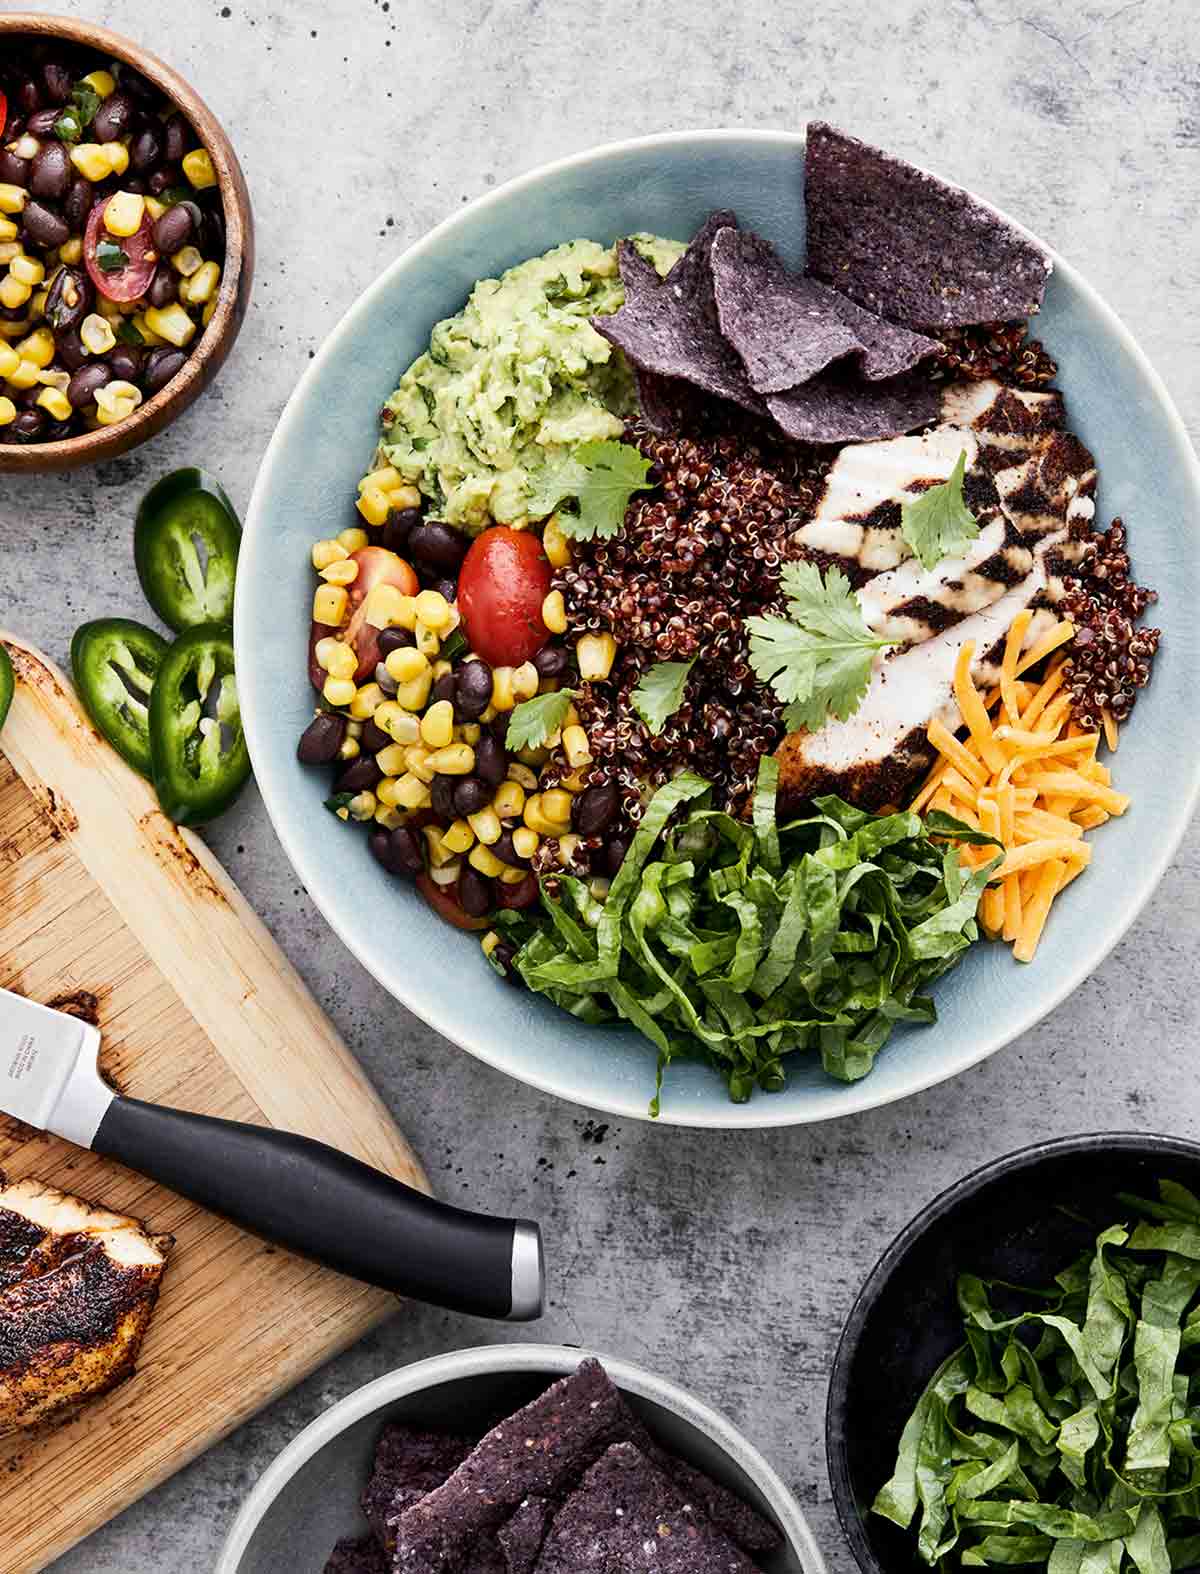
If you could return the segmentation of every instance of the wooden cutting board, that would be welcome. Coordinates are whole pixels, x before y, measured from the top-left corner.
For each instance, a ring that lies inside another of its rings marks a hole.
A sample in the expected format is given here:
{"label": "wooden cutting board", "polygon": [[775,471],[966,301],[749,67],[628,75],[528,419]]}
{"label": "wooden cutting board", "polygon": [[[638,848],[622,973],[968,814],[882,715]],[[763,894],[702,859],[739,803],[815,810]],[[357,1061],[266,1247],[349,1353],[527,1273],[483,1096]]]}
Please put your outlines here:
{"label": "wooden cutting board", "polygon": [[[32,999],[93,1012],[103,1032],[102,1069],[118,1088],[140,1098],[232,1119],[272,1124],[334,1144],[416,1186],[428,1189],[416,1160],[354,1061],[273,940],[203,843],[164,819],[151,788],[98,737],[60,674],[38,651],[4,634],[18,679],[12,709],[0,739],[0,984]],[[29,1574],[51,1561],[396,1309],[395,1300],[265,1245],[133,1173],[0,1115],[0,1168],[12,1179],[31,1175],[136,1218],[176,1238],[162,1292],[134,1377],[60,1426],[0,1439],[0,1574]]]}

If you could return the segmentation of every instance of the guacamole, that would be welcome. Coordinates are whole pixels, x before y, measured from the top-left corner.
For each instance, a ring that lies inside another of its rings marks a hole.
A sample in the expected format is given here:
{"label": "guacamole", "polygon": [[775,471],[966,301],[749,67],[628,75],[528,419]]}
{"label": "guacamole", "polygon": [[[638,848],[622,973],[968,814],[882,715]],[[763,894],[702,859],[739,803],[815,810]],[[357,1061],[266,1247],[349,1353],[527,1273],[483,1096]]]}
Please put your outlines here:
{"label": "guacamole", "polygon": [[[493,519],[508,524],[529,517],[528,480],[548,460],[585,441],[620,437],[626,416],[637,408],[632,375],[621,353],[593,328],[588,318],[617,311],[625,298],[614,249],[580,238],[476,284],[464,310],[434,326],[428,350],[408,368],[386,406],[377,463],[390,463],[431,500],[429,515],[477,532]],[[631,239],[664,275],[685,249],[682,244],[640,234]]]}

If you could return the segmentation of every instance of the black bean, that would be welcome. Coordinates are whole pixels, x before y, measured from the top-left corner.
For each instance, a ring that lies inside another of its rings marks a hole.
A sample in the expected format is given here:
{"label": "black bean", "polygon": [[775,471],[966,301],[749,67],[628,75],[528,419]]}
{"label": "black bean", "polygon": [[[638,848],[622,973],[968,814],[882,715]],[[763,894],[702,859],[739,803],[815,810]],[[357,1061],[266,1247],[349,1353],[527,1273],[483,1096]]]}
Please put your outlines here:
{"label": "black bean", "polygon": [[46,424],[41,411],[35,408],[20,411],[6,429],[14,442],[30,442],[40,437]]}
{"label": "black bean", "polygon": [[120,81],[122,90],[127,93],[142,106],[152,108],[158,107],[160,100],[159,90],[148,79],[127,64],[122,64],[120,68]]}
{"label": "black bean", "polygon": [[491,802],[492,790],[474,775],[456,778],[453,796],[453,804],[456,817],[464,817],[478,813]]}
{"label": "black bean", "polygon": [[118,90],[109,95],[100,105],[91,124],[90,133],[99,143],[109,143],[117,140],[129,131],[134,109],[133,101],[127,92]]}
{"label": "black bean", "polygon": [[136,175],[131,176],[127,174],[120,179],[120,189],[144,196],[148,191],[148,183],[144,177]]}
{"label": "black bean", "polygon": [[73,180],[63,201],[63,216],[73,232],[80,233],[84,230],[93,202],[93,190],[92,183],[80,175]]}
{"label": "black bean", "polygon": [[381,543],[386,549],[401,553],[405,551],[412,531],[421,521],[420,509],[406,508],[390,511],[382,528]]}
{"label": "black bean", "polygon": [[11,308],[0,306],[0,321],[11,323],[27,323],[29,318],[29,307],[27,305],[17,308]]}
{"label": "black bean", "polygon": [[70,228],[61,216],[49,206],[39,201],[31,201],[26,204],[22,215],[23,229],[28,239],[38,246],[47,249],[60,247],[70,236]]}
{"label": "black bean", "polygon": [[14,96],[17,105],[23,114],[27,116],[35,113],[43,106],[42,90],[32,79],[24,79],[19,83]]}
{"label": "black bean", "polygon": [[135,383],[140,382],[143,366],[142,352],[136,347],[119,343],[108,355],[108,362],[114,377],[120,380]]}
{"label": "black bean", "polygon": [[40,139],[45,139],[54,135],[54,129],[62,111],[57,107],[50,107],[39,110],[28,117],[25,126],[25,130],[32,135]]}
{"label": "black bean", "polygon": [[66,391],[68,400],[74,408],[83,408],[94,400],[96,391],[112,380],[112,374],[106,363],[91,361],[75,370]]}
{"label": "black bean", "polygon": [[599,836],[609,827],[617,813],[619,806],[618,790],[613,783],[588,787],[574,798],[572,804],[572,822],[576,832],[585,837]]}
{"label": "black bean", "polygon": [[363,725],[363,729],[360,740],[360,747],[365,753],[376,754],[391,745],[392,739],[372,720],[366,720]]}
{"label": "black bean", "polygon": [[415,637],[412,631],[396,626],[392,626],[381,631],[378,637],[378,648],[381,656],[385,657],[395,650],[409,647],[415,645]]}
{"label": "black bean", "polygon": [[519,973],[515,966],[515,949],[512,943],[507,941],[502,941],[493,950],[490,955],[490,961],[499,966],[502,971],[505,982],[519,988],[524,987]]}
{"label": "black bean", "polygon": [[494,906],[492,881],[473,868],[467,866],[460,875],[458,882],[458,900],[465,912],[474,917],[481,917],[490,912]]}
{"label": "black bean", "polygon": [[164,157],[171,163],[179,163],[188,150],[189,134],[188,123],[182,114],[175,112],[168,117],[163,126],[164,142]]}
{"label": "black bean", "polygon": [[44,442],[56,442],[65,440],[74,434],[74,426],[72,418],[62,421],[51,421],[44,427],[40,440]]}
{"label": "black bean", "polygon": [[89,362],[90,357],[82,343],[78,328],[59,329],[54,333],[57,364],[70,373],[75,373]]}
{"label": "black bean", "polygon": [[56,274],[49,288],[44,314],[49,325],[54,330],[77,328],[92,308],[95,293],[91,280],[84,270],[64,265]]}
{"label": "black bean", "polygon": [[607,840],[599,855],[598,864],[601,872],[610,877],[615,877],[620,868],[629,847],[629,839],[624,836],[614,836]]}
{"label": "black bean", "polygon": [[463,533],[441,522],[425,520],[414,529],[409,540],[409,548],[413,557],[428,567],[444,571],[457,571],[470,545],[469,541]]}
{"label": "black bean", "polygon": [[31,161],[21,157],[6,147],[0,146],[0,182],[26,188],[29,182]]}
{"label": "black bean", "polygon": [[162,137],[153,125],[147,125],[135,134],[129,146],[130,162],[134,170],[144,174],[149,173],[162,157],[164,144]]}
{"label": "black bean", "polygon": [[432,689],[432,698],[434,702],[449,701],[453,706],[456,696],[456,680],[452,671],[444,674],[435,680]]}
{"label": "black bean", "polygon": [[513,842],[513,831],[507,827],[502,830],[500,838],[491,847],[492,854],[506,864],[513,867],[526,867],[526,861],[517,854]]}
{"label": "black bean", "polygon": [[485,662],[477,660],[463,663],[457,670],[456,681],[459,711],[469,719],[481,715],[491,701],[493,686],[492,672]]}
{"label": "black bean", "polygon": [[546,679],[560,679],[567,669],[569,659],[566,651],[563,647],[551,644],[547,644],[538,651],[533,658],[534,665],[540,677]]}
{"label": "black bean", "polygon": [[335,793],[346,792],[356,793],[364,790],[373,791],[384,776],[372,755],[360,755],[340,774],[335,783]]}
{"label": "black bean", "polygon": [[453,602],[457,599],[458,589],[456,581],[446,578],[436,579],[431,588],[440,594],[449,602]]}
{"label": "black bean", "polygon": [[57,61],[47,61],[42,68],[42,80],[46,96],[52,104],[62,105],[70,100],[72,88],[72,75],[62,63]]}
{"label": "black bean", "polygon": [[159,217],[153,228],[153,239],[156,250],[164,257],[172,256],[191,240],[194,228],[191,214],[185,204],[176,204]]}
{"label": "black bean", "polygon": [[[152,194],[157,196],[173,188],[177,188],[181,183],[182,178],[179,170],[172,166],[163,166],[153,171],[148,177],[147,184],[149,190]],[[173,206],[179,207],[183,205],[178,203]]]}
{"label": "black bean", "polygon": [[483,731],[475,747],[475,773],[485,782],[494,787],[503,782],[507,774],[508,762],[504,748],[491,731]]}
{"label": "black bean", "polygon": [[381,864],[391,873],[402,876],[415,877],[424,871],[425,864],[422,839],[407,826],[400,826],[389,832],[380,829],[373,832],[370,838],[371,851]]}
{"label": "black bean", "polygon": [[181,349],[165,346],[160,346],[152,348],[147,355],[143,368],[143,386],[146,394],[153,394],[164,388],[184,365],[187,359],[186,353]]}
{"label": "black bean", "polygon": [[347,723],[345,717],[332,712],[321,712],[312,720],[300,738],[297,750],[297,757],[301,763],[311,765],[329,764],[336,759],[346,735]]}
{"label": "black bean", "polygon": [[455,778],[436,775],[430,787],[432,809],[439,817],[447,821],[455,819],[454,796]]}
{"label": "black bean", "polygon": [[146,296],[151,306],[160,309],[169,305],[177,299],[178,291],[178,276],[174,268],[169,263],[160,263],[156,268],[146,292]]}
{"label": "black bean", "polygon": [[205,208],[201,210],[201,219],[198,245],[205,257],[215,260],[222,260],[225,252],[225,229],[223,216],[219,210],[214,208]]}
{"label": "black bean", "polygon": [[537,878],[531,871],[521,882],[505,886],[504,906],[508,908],[523,909],[531,906],[539,899],[539,883]]}

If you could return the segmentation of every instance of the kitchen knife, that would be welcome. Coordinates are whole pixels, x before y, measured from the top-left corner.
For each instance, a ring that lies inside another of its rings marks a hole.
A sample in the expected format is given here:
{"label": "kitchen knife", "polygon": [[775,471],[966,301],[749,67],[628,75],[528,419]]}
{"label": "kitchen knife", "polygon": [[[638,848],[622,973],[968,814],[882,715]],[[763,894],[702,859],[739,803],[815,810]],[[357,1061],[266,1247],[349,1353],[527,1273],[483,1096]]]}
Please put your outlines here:
{"label": "kitchen knife", "polygon": [[0,989],[0,1111],[128,1166],[254,1234],[347,1275],[404,1296],[475,1315],[521,1321],[537,1318],[542,1310],[544,1274],[541,1234],[536,1222],[485,1217],[436,1201],[336,1149],[299,1135],[153,1105],[118,1094],[101,1078],[98,1068],[99,1030],[88,1022]]}

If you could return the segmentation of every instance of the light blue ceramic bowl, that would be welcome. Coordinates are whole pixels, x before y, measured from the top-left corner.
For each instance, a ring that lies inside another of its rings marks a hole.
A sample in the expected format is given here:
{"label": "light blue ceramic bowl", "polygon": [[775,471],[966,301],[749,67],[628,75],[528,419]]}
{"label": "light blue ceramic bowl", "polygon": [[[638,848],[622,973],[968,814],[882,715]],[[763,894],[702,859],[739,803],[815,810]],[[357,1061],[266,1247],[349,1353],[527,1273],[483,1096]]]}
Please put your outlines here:
{"label": "light blue ceramic bowl", "polygon": [[[606,241],[638,229],[686,239],[713,208],[729,207],[798,262],[804,233],[801,135],[732,130],[673,134],[607,146],[530,173],[468,205],[398,259],[357,302],[327,341],[293,394],[267,452],[251,502],[240,566],[235,617],[240,690],[255,772],[278,835],[311,897],[347,946],[394,996],[465,1050],[541,1090],[625,1117],[644,1117],[654,1087],[654,1051],[632,1029],[583,1027],[542,1000],[502,984],[481,961],[475,940],[441,924],[413,891],[388,878],[320,806],[323,783],[296,762],[294,745],[313,708],[304,662],[313,583],[308,557],[311,542],[352,523],[356,483],[374,450],[377,411],[405,366],[425,347],[432,324],[459,309],[474,282],[574,236]],[[823,1120],[896,1100],[959,1073],[1025,1031],[1065,998],[1105,957],[1155,889],[1187,826],[1200,786],[1200,721],[1193,688],[1200,665],[1200,468],[1165,388],[1116,316],[1069,265],[1057,258],[1037,331],[1057,360],[1073,428],[1099,457],[1099,518],[1125,517],[1138,578],[1163,592],[1154,618],[1164,629],[1163,651],[1116,762],[1116,780],[1135,800],[1130,814],[1097,834],[1095,863],[1058,902],[1034,963],[1020,969],[1004,947],[980,945],[936,989],[940,1020],[935,1026],[899,1029],[868,1079],[848,1087],[825,1078],[814,1058],[793,1057],[786,1090],[734,1106],[717,1076],[700,1064],[671,1068],[660,1118],[688,1125],[756,1127]]]}

